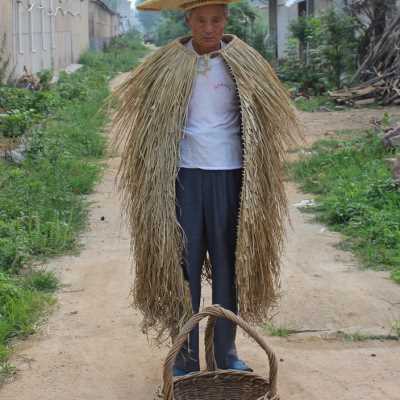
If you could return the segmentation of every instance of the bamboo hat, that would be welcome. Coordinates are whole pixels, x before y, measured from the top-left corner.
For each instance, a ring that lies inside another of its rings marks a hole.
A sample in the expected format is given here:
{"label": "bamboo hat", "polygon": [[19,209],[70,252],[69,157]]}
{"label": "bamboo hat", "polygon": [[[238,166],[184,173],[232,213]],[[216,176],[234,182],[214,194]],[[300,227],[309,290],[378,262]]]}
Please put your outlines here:
{"label": "bamboo hat", "polygon": [[157,11],[169,9],[170,10],[181,10],[186,11],[198,7],[207,5],[220,4],[227,5],[231,3],[239,1],[240,0],[147,0],[140,4],[136,6],[137,9],[143,11]]}

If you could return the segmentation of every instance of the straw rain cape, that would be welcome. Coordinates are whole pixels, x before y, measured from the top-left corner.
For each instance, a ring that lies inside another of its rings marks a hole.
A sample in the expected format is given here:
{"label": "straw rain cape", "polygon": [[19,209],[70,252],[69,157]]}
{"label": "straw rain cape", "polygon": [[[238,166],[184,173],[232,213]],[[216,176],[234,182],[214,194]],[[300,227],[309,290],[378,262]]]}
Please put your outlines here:
{"label": "straw rain cape", "polygon": [[[117,139],[116,143],[121,149],[121,162],[118,173],[124,215],[129,225],[135,270],[135,280],[132,289],[133,305],[144,314],[144,332],[155,330],[160,336],[165,332],[173,334],[192,313],[188,286],[184,279],[181,264],[183,245],[183,232],[176,219],[175,198],[175,180],[178,172],[179,144],[186,119],[189,101],[196,70],[197,54],[183,45],[191,38],[185,37],[176,40],[152,53],[116,91],[120,104],[114,120],[114,128]],[[296,140],[300,131],[287,92],[266,60],[255,50],[233,35],[223,35],[227,46],[218,51],[228,67],[236,84],[241,110],[243,146],[243,182],[238,220],[238,232],[236,252],[236,277],[239,313],[247,321],[257,323],[265,321],[270,307],[277,298],[279,285],[280,259],[284,237],[284,227],[287,205],[283,182],[285,149]]]}

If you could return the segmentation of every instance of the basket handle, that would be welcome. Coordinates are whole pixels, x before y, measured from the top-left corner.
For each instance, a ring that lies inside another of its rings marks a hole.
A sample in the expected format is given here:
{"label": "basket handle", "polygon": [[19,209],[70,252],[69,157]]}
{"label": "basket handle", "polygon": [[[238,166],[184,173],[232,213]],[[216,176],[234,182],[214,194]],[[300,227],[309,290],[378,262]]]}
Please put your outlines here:
{"label": "basket handle", "polygon": [[216,322],[218,318],[224,318],[231,321],[243,329],[248,335],[254,339],[265,352],[269,360],[269,381],[271,389],[269,393],[266,395],[265,399],[278,399],[277,390],[277,380],[278,366],[275,354],[271,348],[266,343],[259,333],[246,322],[231,311],[217,305],[213,305],[205,310],[212,309],[212,314],[210,314],[207,324],[205,335],[205,351],[207,370],[212,371],[216,371],[216,364],[214,348],[214,331]]}
{"label": "basket handle", "polygon": [[276,400],[280,399],[277,393],[277,375],[278,367],[275,354],[258,333],[243,320],[230,311],[225,309],[218,305],[213,305],[204,309],[203,311],[192,316],[183,327],[176,339],[164,362],[163,373],[163,390],[164,400],[173,400],[173,393],[174,385],[172,371],[175,360],[180,350],[183,346],[186,340],[187,336],[200,321],[209,316],[205,335],[206,357],[206,362],[208,371],[215,371],[216,365],[213,340],[215,323],[217,318],[225,318],[232,321],[244,330],[263,348],[267,355],[269,360],[269,379],[271,390],[265,395],[264,399]]}

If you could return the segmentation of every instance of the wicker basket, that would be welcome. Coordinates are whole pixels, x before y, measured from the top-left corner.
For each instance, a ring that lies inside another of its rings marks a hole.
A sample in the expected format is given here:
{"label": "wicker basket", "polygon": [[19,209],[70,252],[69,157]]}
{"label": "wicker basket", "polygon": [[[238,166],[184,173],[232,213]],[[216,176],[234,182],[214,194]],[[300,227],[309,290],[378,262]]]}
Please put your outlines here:
{"label": "wicker basket", "polygon": [[[274,353],[259,334],[244,321],[233,313],[219,306],[213,305],[196,314],[185,324],[175,341],[164,363],[163,382],[163,392],[164,400],[275,400],[279,399],[277,392],[277,361]],[[251,336],[265,351],[269,360],[269,378],[263,377],[251,372],[232,370],[217,370],[215,361],[213,339],[215,323],[217,318],[226,318],[239,326]],[[205,338],[205,350],[207,370],[191,373],[182,377],[173,378],[172,371],[175,359],[190,332],[200,321],[208,316]]]}

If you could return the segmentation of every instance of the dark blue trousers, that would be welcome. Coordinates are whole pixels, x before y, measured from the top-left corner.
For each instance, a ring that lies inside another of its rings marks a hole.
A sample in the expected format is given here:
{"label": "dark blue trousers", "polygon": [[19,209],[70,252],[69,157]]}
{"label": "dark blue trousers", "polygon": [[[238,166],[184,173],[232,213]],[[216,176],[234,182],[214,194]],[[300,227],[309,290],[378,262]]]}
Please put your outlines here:
{"label": "dark blue trousers", "polygon": [[[183,265],[185,277],[189,282],[193,310],[194,314],[199,311],[201,295],[201,273],[206,251],[208,251],[212,267],[212,303],[220,305],[236,313],[237,309],[237,302],[235,282],[235,253],[240,195],[242,183],[242,169],[228,170],[209,170],[180,168],[176,183],[176,208],[177,218],[185,234]],[[226,320],[217,320],[214,341],[217,365],[221,369],[228,368],[229,363],[237,357],[235,342],[236,328],[232,323]],[[194,371],[199,370],[199,331],[197,327],[190,335],[186,344],[177,357],[175,366],[186,371]]]}

